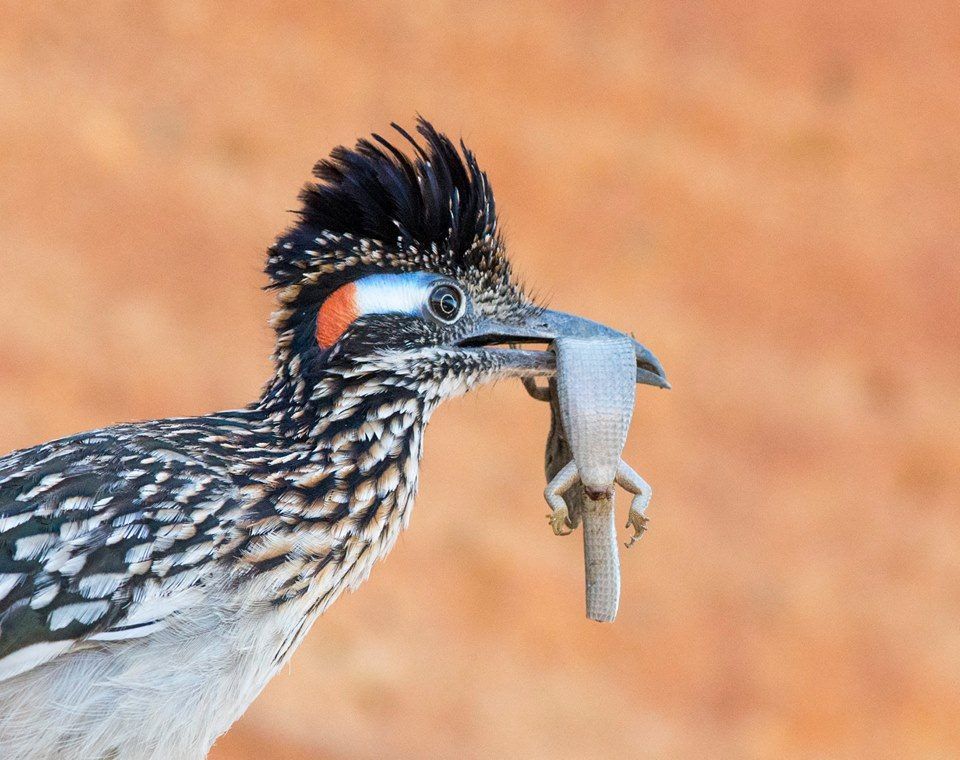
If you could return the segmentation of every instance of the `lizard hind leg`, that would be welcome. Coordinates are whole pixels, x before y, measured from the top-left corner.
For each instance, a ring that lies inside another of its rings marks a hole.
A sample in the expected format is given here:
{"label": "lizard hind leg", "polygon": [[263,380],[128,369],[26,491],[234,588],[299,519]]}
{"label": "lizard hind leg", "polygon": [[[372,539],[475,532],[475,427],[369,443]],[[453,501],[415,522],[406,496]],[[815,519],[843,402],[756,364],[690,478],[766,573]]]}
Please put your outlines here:
{"label": "lizard hind leg", "polygon": [[544,494],[546,500],[551,509],[551,514],[547,515],[555,535],[568,535],[575,526],[571,521],[567,505],[563,498],[563,494],[577,482],[579,475],[575,462],[571,460],[559,471],[546,487]]}
{"label": "lizard hind leg", "polygon": [[634,471],[631,467],[621,460],[616,478],[616,482],[627,491],[634,494],[629,511],[626,527],[633,528],[634,534],[626,544],[627,548],[631,547],[645,532],[648,519],[644,514],[652,496],[652,489],[641,476]]}

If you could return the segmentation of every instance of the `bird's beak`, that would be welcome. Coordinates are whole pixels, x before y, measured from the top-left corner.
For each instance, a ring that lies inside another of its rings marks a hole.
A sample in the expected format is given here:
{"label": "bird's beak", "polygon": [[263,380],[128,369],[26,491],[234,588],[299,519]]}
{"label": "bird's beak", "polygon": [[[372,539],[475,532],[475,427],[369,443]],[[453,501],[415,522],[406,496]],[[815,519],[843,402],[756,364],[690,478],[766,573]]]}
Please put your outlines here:
{"label": "bird's beak", "polygon": [[[599,338],[608,337],[624,337],[624,333],[590,320],[558,311],[546,310],[535,313],[520,323],[481,318],[470,333],[457,342],[463,349],[487,352],[497,359],[505,373],[523,377],[550,376],[556,372],[556,358],[552,348],[553,341],[561,337]],[[661,363],[651,351],[631,337],[634,344],[637,358],[637,383],[670,389]],[[546,351],[519,348],[523,344],[545,344]]]}

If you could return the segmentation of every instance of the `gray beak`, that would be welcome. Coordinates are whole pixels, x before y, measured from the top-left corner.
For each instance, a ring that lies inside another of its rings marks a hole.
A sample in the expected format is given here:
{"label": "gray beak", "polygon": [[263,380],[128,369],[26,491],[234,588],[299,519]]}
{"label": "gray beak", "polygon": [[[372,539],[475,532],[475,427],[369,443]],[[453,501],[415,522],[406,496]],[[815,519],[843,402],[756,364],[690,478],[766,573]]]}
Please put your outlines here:
{"label": "gray beak", "polygon": [[[488,352],[497,356],[506,369],[521,377],[551,375],[556,371],[556,360],[552,350],[533,350],[518,348],[521,344],[537,343],[550,345],[558,337],[624,337],[624,333],[596,322],[560,311],[544,310],[519,323],[484,319],[480,320],[469,334],[461,338],[458,343],[462,348]],[[668,389],[671,387],[660,362],[651,351],[631,337],[635,347],[637,362],[637,383]]]}

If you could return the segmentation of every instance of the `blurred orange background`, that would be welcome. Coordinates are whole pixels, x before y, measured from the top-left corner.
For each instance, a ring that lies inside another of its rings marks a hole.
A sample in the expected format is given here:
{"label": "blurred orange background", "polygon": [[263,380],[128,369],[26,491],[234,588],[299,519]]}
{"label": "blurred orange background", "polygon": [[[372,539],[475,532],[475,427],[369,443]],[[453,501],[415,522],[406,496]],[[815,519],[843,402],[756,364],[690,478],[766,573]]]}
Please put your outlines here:
{"label": "blurred orange background", "polygon": [[474,148],[494,184],[510,251],[525,280],[553,304],[635,332],[663,360],[675,390],[641,388],[627,458],[655,488],[649,535],[625,556],[621,614],[613,626],[584,620],[580,539],[554,538],[544,519],[542,453],[548,415],[518,387],[505,384],[447,405],[431,424],[414,524],[365,586],[322,616],[289,667],[213,750],[215,760],[334,758],[943,757],[960,755],[960,15],[956,3],[776,2],[749,9],[742,3],[212,3],[3,3],[0,13],[0,447],[4,451],[116,421],[209,412],[253,401],[269,373],[271,296],[261,291],[263,251],[286,224],[313,163],[335,146],[421,113]]}

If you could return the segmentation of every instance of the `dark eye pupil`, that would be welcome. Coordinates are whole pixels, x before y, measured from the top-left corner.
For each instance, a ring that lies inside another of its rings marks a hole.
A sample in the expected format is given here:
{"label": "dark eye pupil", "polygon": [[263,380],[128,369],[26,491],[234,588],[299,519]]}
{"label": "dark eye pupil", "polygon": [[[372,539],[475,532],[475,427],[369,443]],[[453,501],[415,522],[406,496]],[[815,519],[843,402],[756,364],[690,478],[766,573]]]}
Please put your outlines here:
{"label": "dark eye pupil", "polygon": [[451,320],[455,318],[460,310],[461,300],[460,293],[452,287],[447,285],[443,285],[435,289],[431,295],[430,302],[434,313],[442,319],[447,320]]}
{"label": "dark eye pupil", "polygon": [[451,315],[455,313],[457,309],[457,300],[452,294],[445,294],[440,297],[439,304],[440,310],[446,315]]}

